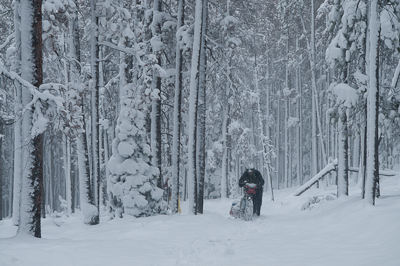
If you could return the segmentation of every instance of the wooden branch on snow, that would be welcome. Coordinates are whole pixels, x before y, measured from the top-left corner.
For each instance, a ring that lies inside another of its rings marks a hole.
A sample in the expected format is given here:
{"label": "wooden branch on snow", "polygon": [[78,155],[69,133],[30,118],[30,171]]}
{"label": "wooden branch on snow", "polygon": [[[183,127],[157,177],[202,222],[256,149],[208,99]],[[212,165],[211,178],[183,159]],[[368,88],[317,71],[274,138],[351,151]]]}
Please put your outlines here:
{"label": "wooden branch on snow", "polygon": [[[324,167],[321,171],[302,186],[295,191],[293,195],[295,196],[299,196],[307,190],[319,180],[327,174],[331,172],[332,171],[336,171],[337,162],[337,158],[335,160]],[[384,176],[392,176],[399,175],[400,173],[400,172],[392,171],[379,170],[379,175]],[[347,169],[351,172],[358,172],[359,170],[358,168],[354,167],[350,167]]]}
{"label": "wooden branch on snow", "polygon": [[328,164],[317,174],[307,182],[295,191],[293,195],[295,196],[299,196],[307,190],[319,180],[327,174],[331,172],[331,171],[335,171],[338,163],[338,161],[336,158],[334,161]]}

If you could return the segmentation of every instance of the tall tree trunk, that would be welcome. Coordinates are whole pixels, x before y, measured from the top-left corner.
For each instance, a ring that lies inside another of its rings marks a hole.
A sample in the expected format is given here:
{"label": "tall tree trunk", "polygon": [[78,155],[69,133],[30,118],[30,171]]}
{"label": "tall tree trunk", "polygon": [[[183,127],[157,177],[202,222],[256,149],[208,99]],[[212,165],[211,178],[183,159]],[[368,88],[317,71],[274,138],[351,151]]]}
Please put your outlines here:
{"label": "tall tree trunk", "polygon": [[[3,155],[4,157],[3,150],[3,140],[5,136],[4,135],[4,127],[3,125],[4,121],[2,116],[0,114],[0,221],[2,220],[3,214],[3,180],[5,180],[5,175],[3,167]],[[0,100],[0,110],[2,110],[2,100]]]}
{"label": "tall tree trunk", "polygon": [[338,166],[338,175],[337,196],[339,197],[344,196],[348,196],[348,147],[347,124],[347,116],[346,112],[345,107],[341,107],[343,108],[339,108],[339,124],[338,122],[339,133]]}
{"label": "tall tree trunk", "polygon": [[203,13],[203,6],[204,0],[196,0],[195,17],[194,35],[192,59],[191,70],[190,84],[189,117],[189,132],[188,153],[189,171],[188,175],[189,187],[189,212],[197,215],[197,192],[198,182],[197,178],[196,145],[197,136],[196,135],[197,129],[196,127],[197,123],[198,101],[198,87],[199,83],[198,81],[200,73],[200,56]]}
{"label": "tall tree trunk", "polygon": [[[267,161],[266,170],[268,187],[268,191],[270,191],[271,195],[271,200],[274,201],[274,197],[272,181],[272,171],[271,148],[269,148],[269,151],[267,157]],[[267,97],[266,116],[267,120],[266,127],[266,137],[269,142],[271,142],[270,137],[270,93],[271,87],[267,87],[267,94],[266,99]]]}
{"label": "tall tree trunk", "polygon": [[369,30],[370,34],[369,61],[369,84],[367,102],[368,103],[367,107],[367,164],[366,175],[367,173],[365,188],[365,203],[369,205],[375,205],[375,201],[377,184],[379,177],[378,144],[378,127],[379,105],[379,49],[380,27],[380,20],[378,12],[378,0],[372,0],[370,4],[370,19]]}
{"label": "tall tree trunk", "polygon": [[[362,198],[365,199],[365,194],[367,174],[367,161],[368,143],[367,145],[368,137],[368,111],[369,113],[368,106],[368,99],[365,99],[364,103],[365,107],[364,120],[365,121],[363,125],[364,132],[363,136],[365,137],[363,142],[364,148],[362,166],[362,182],[361,186],[362,192]],[[365,70],[361,73],[366,73],[367,76],[370,76],[370,59],[369,61],[370,55],[370,35],[371,33],[370,28],[371,20],[370,16],[371,12],[371,2],[366,0],[366,13],[368,14],[366,17],[366,26],[367,24],[366,33],[366,37],[362,47],[365,47],[365,59],[360,63],[365,63],[360,66],[361,70]]]}
{"label": "tall tree trunk", "polygon": [[289,171],[288,173],[289,167],[289,142],[288,144],[289,136],[289,130],[288,126],[289,114],[289,100],[288,96],[285,100],[285,133],[284,137],[285,137],[284,143],[285,147],[284,152],[284,188],[286,188],[288,187],[289,179]]}
{"label": "tall tree trunk", "polygon": [[[289,134],[288,122],[289,116],[289,97],[291,97],[284,92],[285,104],[285,109],[284,126],[285,130],[284,139],[285,137],[284,144],[284,177],[284,188],[288,188],[288,179],[289,171],[288,173],[289,167],[288,161],[289,151],[289,142],[288,144]],[[290,35],[289,26],[286,26],[287,30],[286,52],[286,57],[285,78],[285,90],[289,90],[289,37]]]}
{"label": "tall tree trunk", "polygon": [[[14,109],[15,118],[14,129],[14,170],[13,177],[14,175],[13,186],[13,200],[12,221],[13,225],[18,226],[19,222],[20,208],[20,202],[22,179],[22,156],[24,151],[22,141],[22,87],[16,80],[14,83],[14,98],[15,102]],[[21,33],[20,28],[21,18],[19,14],[20,0],[16,0],[14,3],[14,12],[15,44],[16,50],[11,70],[19,74],[21,65]]]}
{"label": "tall tree trunk", "polygon": [[91,125],[91,137],[92,151],[91,156],[92,160],[91,183],[92,188],[91,191],[91,204],[96,207],[96,214],[92,218],[91,224],[98,224],[100,220],[99,217],[99,195],[100,173],[100,168],[99,147],[100,143],[99,136],[99,89],[99,51],[98,38],[99,18],[97,13],[96,15],[96,8],[97,0],[91,0],[91,21],[92,25],[91,48],[91,70],[93,85],[92,84],[91,103],[92,108]]}
{"label": "tall tree trunk", "polygon": [[[26,151],[23,155],[23,161],[25,164],[22,169],[22,178],[20,212],[18,234],[25,233],[40,238],[41,236],[41,207],[43,183],[43,134],[39,134],[35,136],[31,136],[32,132],[34,108],[28,110],[23,114],[22,123],[22,137],[25,142],[25,147]],[[22,0],[20,12],[24,15],[21,16],[21,59],[22,57],[21,65],[24,66],[20,76],[38,88],[42,83],[42,0]],[[27,87],[22,93],[22,102],[23,106],[27,106],[32,101],[33,96]]]}
{"label": "tall tree trunk", "polygon": [[300,76],[300,72],[299,68],[296,68],[296,90],[298,94],[300,96],[297,100],[296,107],[296,115],[298,119],[299,123],[299,124],[296,128],[296,148],[297,158],[296,163],[297,167],[296,168],[297,172],[296,177],[297,175],[297,181],[296,185],[299,186],[302,184],[301,171],[301,160],[302,152],[300,148],[301,144],[301,120],[302,122],[301,115],[301,106],[300,108],[301,100],[300,81],[299,82]]}
{"label": "tall tree trunk", "polygon": [[[178,206],[180,187],[180,149],[181,117],[182,90],[183,72],[182,74],[183,62],[182,49],[177,42],[176,51],[176,76],[175,87],[174,110],[174,122],[173,137],[172,178],[171,210],[174,213],[178,212]],[[177,29],[183,26],[184,22],[184,12],[185,0],[179,0],[178,7],[178,20]]]}
{"label": "tall tree trunk", "polygon": [[367,102],[365,102],[365,119],[363,136],[364,136],[363,143],[363,158],[362,165],[360,165],[360,167],[362,166],[362,182],[361,186],[362,192],[362,198],[365,199],[365,188],[367,172],[367,151],[368,147],[367,143],[368,137],[367,135],[368,131],[367,123],[368,115],[368,111]]}
{"label": "tall tree trunk", "polygon": [[[157,180],[157,187],[163,188],[162,176],[161,147],[161,79],[160,74],[153,70],[153,74],[152,89],[157,90],[158,99],[153,100],[152,104],[151,121],[151,141],[152,151],[154,155],[152,161],[153,165],[159,169],[159,174]],[[153,7],[152,38],[159,38],[159,41],[161,41],[161,30],[162,26],[157,15],[162,11],[162,0],[154,0]],[[161,68],[161,51],[155,50],[154,49],[154,53],[157,59],[157,63]]]}
{"label": "tall tree trunk", "polygon": [[276,188],[279,189],[280,189],[281,172],[280,171],[280,159],[281,161],[280,154],[280,133],[281,113],[280,109],[281,110],[280,106],[281,104],[281,98],[279,94],[278,93],[277,99],[278,97],[277,110],[277,114],[276,133],[276,148],[277,152],[276,165]]}
{"label": "tall tree trunk", "polygon": [[71,158],[70,141],[68,137],[64,132],[63,137],[63,143],[62,141],[63,149],[64,169],[66,184],[66,192],[67,210],[68,217],[71,213],[72,201],[71,197],[72,193],[71,188],[71,170],[70,172],[71,166],[71,162],[70,160]]}
{"label": "tall tree trunk", "polygon": [[[96,216],[96,207],[91,202],[91,188],[90,175],[89,152],[87,143],[86,124],[86,117],[84,108],[83,91],[79,91],[80,99],[78,103],[82,117],[81,129],[78,133],[76,139],[78,162],[79,184],[80,208],[83,214],[84,218],[83,220],[85,224],[96,224],[97,217]],[[81,70],[80,65],[80,38],[78,24],[78,14],[76,8],[72,14],[72,18],[70,21],[70,56],[73,60],[70,66],[70,75],[72,83],[79,83],[79,78]],[[75,5],[78,1],[74,0]]]}
{"label": "tall tree trunk", "polygon": [[198,94],[199,94],[198,113],[197,123],[198,125],[197,140],[198,148],[197,146],[198,162],[198,199],[197,208],[198,213],[203,214],[204,189],[206,160],[205,141],[206,143],[206,75],[207,67],[206,44],[206,39],[208,11],[208,0],[204,0],[203,4],[201,37],[200,54],[199,81],[198,79],[199,85],[198,84],[199,89]]}
{"label": "tall tree trunk", "polygon": [[228,198],[228,149],[227,145],[228,137],[227,131],[229,116],[229,111],[230,107],[228,102],[226,98],[225,103],[223,109],[222,124],[222,128],[223,150],[222,161],[221,182],[221,198]]}

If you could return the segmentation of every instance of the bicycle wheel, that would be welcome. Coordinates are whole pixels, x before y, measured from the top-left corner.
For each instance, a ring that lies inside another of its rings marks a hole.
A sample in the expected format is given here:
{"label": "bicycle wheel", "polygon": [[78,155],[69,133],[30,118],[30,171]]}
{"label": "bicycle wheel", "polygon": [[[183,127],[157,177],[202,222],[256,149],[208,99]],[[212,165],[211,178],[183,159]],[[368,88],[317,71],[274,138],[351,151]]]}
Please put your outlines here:
{"label": "bicycle wheel", "polygon": [[251,221],[253,217],[253,201],[251,197],[250,197],[245,200],[245,206],[243,214],[243,219],[246,221]]}
{"label": "bicycle wheel", "polygon": [[243,218],[245,212],[246,204],[246,198],[244,197],[242,198],[241,198],[239,206],[239,215],[238,215],[239,217],[237,218]]}

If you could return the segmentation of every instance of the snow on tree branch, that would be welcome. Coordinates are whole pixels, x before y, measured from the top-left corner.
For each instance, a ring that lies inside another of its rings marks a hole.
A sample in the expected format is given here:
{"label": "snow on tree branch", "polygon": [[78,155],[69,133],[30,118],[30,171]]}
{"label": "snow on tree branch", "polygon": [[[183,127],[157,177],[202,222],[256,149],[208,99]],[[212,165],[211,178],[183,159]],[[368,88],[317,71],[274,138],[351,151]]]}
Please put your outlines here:
{"label": "snow on tree branch", "polygon": [[29,82],[24,79],[16,73],[12,71],[8,71],[4,66],[2,62],[0,62],[0,74],[5,76],[11,80],[16,81],[29,90],[33,97],[32,101],[23,108],[23,112],[35,106],[34,124],[32,130],[31,135],[32,137],[36,136],[45,131],[49,122],[49,114],[52,113],[62,114],[64,110],[64,101],[62,97],[54,95],[59,93],[59,89],[67,89],[61,84],[51,83],[43,84],[38,88],[33,85]]}

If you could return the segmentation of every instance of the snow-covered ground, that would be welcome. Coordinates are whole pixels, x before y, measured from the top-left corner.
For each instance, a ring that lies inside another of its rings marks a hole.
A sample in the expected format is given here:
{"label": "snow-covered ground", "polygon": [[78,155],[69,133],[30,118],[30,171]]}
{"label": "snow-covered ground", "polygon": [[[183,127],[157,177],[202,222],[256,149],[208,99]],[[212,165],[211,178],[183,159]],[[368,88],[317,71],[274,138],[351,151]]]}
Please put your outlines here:
{"label": "snow-covered ground", "polygon": [[[336,188],[322,189],[313,188],[299,197],[290,196],[296,188],[275,191],[275,202],[269,201],[269,194],[264,194],[262,214],[251,222],[232,219],[228,214],[232,200],[210,200],[205,202],[205,214],[196,216],[183,214],[135,219],[129,216],[122,219],[107,220],[104,216],[100,225],[94,226],[83,225],[79,213],[67,219],[57,219],[48,218],[43,221],[42,240],[24,236],[15,236],[16,230],[10,219],[0,222],[0,265],[38,265],[42,266],[87,265],[116,265],[120,266],[129,265],[241,265],[306,265],[331,266],[342,265],[362,266],[371,265],[400,266],[400,176],[395,177],[385,177],[381,179],[381,197],[377,200],[376,207],[364,207],[359,190],[353,183],[350,188],[350,196],[341,199],[319,203],[304,211],[299,210],[310,196],[326,194],[334,192]],[[183,203],[182,209],[187,210],[187,203]]]}

